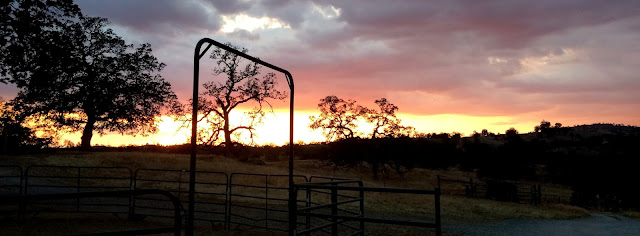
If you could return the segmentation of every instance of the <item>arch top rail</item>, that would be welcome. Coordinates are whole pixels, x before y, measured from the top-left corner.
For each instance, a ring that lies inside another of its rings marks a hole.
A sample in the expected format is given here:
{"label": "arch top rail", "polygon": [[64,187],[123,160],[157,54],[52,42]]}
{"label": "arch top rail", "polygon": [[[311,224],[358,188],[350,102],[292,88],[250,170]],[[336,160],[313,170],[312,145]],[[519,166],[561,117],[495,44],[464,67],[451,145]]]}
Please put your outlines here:
{"label": "arch top rail", "polygon": [[[230,47],[229,46],[209,38],[202,38],[197,44],[195,54],[198,60],[202,58],[210,48],[213,44],[214,45],[225,50],[241,56],[254,62],[285,74],[290,89],[293,89],[294,85],[292,76],[290,72],[277,66],[261,60],[258,58],[254,57],[242,52]],[[201,48],[204,43],[208,43],[205,49],[201,51]]]}

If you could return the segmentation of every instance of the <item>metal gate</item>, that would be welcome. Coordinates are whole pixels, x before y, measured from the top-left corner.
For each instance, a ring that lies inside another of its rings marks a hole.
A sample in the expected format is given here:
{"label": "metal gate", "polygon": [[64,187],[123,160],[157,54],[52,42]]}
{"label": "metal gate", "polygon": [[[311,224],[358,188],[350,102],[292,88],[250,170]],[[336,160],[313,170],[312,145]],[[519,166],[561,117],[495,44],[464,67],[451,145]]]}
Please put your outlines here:
{"label": "metal gate", "polygon": [[[288,191],[288,175],[275,175],[244,173],[231,173],[229,183],[229,209],[227,221],[229,225],[244,226],[254,228],[259,228],[284,232],[288,232],[289,228]],[[294,181],[299,182],[307,182],[307,177],[300,175],[294,175]],[[305,196],[297,197],[297,203],[305,205],[307,204]]]}
{"label": "metal gate", "polygon": [[[0,165],[0,196],[18,196],[22,194],[23,188],[23,170],[20,166],[12,165]],[[20,212],[19,205],[14,204],[10,202],[0,202],[0,214],[5,215],[18,215]]]}
{"label": "metal gate", "polygon": [[[196,171],[197,180],[195,191],[195,201],[194,220],[210,222],[211,224],[220,223],[224,228],[227,213],[228,191],[227,185],[228,181],[227,174],[222,172],[204,171]],[[189,184],[189,171],[185,170],[145,169],[139,169],[135,171],[134,180],[134,189],[161,189],[174,194],[185,206],[188,202]],[[167,200],[154,197],[134,197],[130,214],[138,218],[149,216],[170,218],[172,215],[172,210],[169,205],[160,203]],[[187,209],[182,209],[185,214]]]}
{"label": "metal gate", "polygon": [[[74,193],[126,190],[130,190],[132,182],[132,173],[131,169],[124,167],[97,167],[75,166],[54,166],[34,165],[26,168],[25,175],[25,185],[24,194],[29,195]],[[115,198],[89,198],[85,199],[81,198],[66,198],[68,199],[52,200],[41,199],[26,202],[24,211],[31,211],[35,214],[42,212],[73,212],[96,213],[129,213],[130,199]]]}

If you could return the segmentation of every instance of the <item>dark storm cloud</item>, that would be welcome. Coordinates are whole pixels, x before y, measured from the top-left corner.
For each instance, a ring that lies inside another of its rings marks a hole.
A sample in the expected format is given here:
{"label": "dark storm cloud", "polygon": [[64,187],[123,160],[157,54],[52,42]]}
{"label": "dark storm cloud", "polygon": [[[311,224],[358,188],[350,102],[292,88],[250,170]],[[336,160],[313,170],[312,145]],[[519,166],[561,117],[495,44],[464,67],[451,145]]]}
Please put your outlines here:
{"label": "dark storm cloud", "polygon": [[218,30],[220,27],[220,17],[216,14],[211,14],[199,1],[191,0],[182,1],[164,0],[121,0],[99,1],[80,0],[76,2],[81,8],[85,14],[92,16],[99,16],[108,18],[113,23],[131,28],[137,31],[147,33],[151,33],[169,28],[178,29],[182,31],[186,31],[199,29]]}
{"label": "dark storm cloud", "polygon": [[600,24],[628,17],[637,16],[640,5],[640,1],[527,1],[490,1],[486,2],[470,1],[395,1],[391,4],[387,1],[323,1],[322,4],[332,4],[343,11],[339,19],[347,23],[351,29],[350,34],[374,38],[420,38],[428,34],[448,34],[453,32],[468,31],[493,39],[496,47],[513,47],[524,46],[528,42],[538,37],[569,28]]}
{"label": "dark storm cloud", "polygon": [[240,0],[205,0],[205,2],[206,2],[213,5],[217,11],[221,14],[233,14],[242,12],[248,9],[252,6],[252,1]]}

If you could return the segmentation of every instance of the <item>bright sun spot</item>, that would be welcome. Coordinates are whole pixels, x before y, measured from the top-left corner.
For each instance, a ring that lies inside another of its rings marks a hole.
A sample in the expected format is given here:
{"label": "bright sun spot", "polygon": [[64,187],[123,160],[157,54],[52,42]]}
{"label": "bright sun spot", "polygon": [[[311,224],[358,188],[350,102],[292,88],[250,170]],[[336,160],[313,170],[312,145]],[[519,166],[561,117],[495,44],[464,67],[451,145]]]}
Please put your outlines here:
{"label": "bright sun spot", "polygon": [[526,57],[519,60],[520,65],[526,70],[531,71],[541,70],[544,67],[550,65],[561,64],[577,60],[579,59],[579,54],[575,50],[567,48],[563,48],[557,52],[537,57]]}
{"label": "bright sun spot", "polygon": [[237,29],[241,29],[251,31],[258,29],[263,29],[286,28],[290,28],[289,25],[281,21],[276,18],[264,17],[258,18],[246,15],[247,14],[237,14],[239,15],[227,16],[223,16],[223,21],[224,23],[221,29],[222,32],[229,33],[234,31]]}
{"label": "bright sun spot", "polygon": [[339,8],[333,7],[335,6],[331,5],[324,7],[314,4],[313,3],[314,10],[321,14],[323,16],[327,18],[335,18],[340,16],[341,14],[341,9]]}

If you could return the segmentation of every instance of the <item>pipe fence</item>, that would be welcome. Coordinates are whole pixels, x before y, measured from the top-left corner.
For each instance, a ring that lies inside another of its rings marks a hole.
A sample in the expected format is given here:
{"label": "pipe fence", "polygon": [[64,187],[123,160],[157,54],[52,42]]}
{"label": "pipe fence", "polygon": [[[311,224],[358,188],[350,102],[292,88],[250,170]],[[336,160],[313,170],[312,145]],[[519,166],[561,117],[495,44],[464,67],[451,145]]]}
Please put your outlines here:
{"label": "pipe fence", "polygon": [[[439,209],[440,189],[428,190],[377,188],[364,187],[362,181],[335,177],[294,175],[295,187],[295,211],[290,215],[288,175],[276,175],[249,173],[227,173],[208,171],[196,171],[194,220],[211,223],[213,227],[228,229],[255,228],[274,231],[289,232],[293,224],[298,234],[365,235],[365,223],[380,223],[435,228],[440,232],[440,218]],[[134,172],[128,167],[56,166],[34,165],[26,168],[24,172],[20,166],[0,166],[0,197],[13,200],[0,203],[2,213],[17,214],[19,219],[36,216],[42,212],[65,212],[127,214],[129,220],[139,221],[149,217],[169,218],[185,221],[188,214],[183,205],[188,203],[189,183],[189,170],[147,169],[138,169]],[[384,219],[365,217],[364,201],[366,192],[416,194],[435,194],[436,204],[436,223],[406,221],[394,219]],[[174,198],[167,198],[167,193],[179,201],[171,206]],[[145,194],[156,190],[164,191],[161,193]],[[108,192],[120,192],[112,195]],[[127,190],[130,194],[125,197]]]}
{"label": "pipe fence", "polygon": [[[399,225],[420,227],[427,228],[434,228],[437,236],[441,236],[440,199],[440,190],[437,188],[433,190],[408,189],[390,188],[363,187],[362,185],[356,187],[352,186],[341,186],[340,184],[352,183],[352,181],[336,181],[296,184],[293,192],[297,194],[301,190],[307,191],[316,190],[330,190],[331,202],[327,204],[313,206],[295,209],[294,216],[306,216],[323,219],[329,222],[309,228],[295,230],[294,234],[298,235],[309,235],[316,232],[321,232],[333,235],[365,235],[364,223],[373,223]],[[428,195],[434,195],[435,213],[435,222],[403,220],[397,219],[366,217],[363,209],[364,194],[367,192]],[[361,212],[345,211],[348,214],[341,214],[338,208],[343,205],[356,202],[360,202]],[[363,198],[339,200],[339,191],[346,191],[359,192]],[[360,228],[350,227],[343,227],[341,230],[340,226],[345,226],[344,222],[359,222]],[[326,229],[330,227],[330,232]]]}

